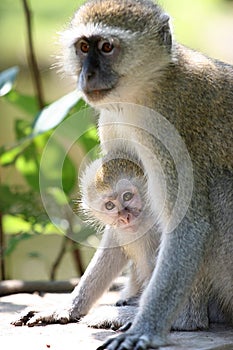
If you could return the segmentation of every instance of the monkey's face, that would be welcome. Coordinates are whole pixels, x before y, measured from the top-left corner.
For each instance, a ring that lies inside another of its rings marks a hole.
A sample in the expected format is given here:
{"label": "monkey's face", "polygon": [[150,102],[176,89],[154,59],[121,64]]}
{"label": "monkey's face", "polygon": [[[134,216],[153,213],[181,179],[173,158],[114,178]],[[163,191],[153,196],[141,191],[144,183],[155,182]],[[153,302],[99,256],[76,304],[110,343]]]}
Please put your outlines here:
{"label": "monkey's face", "polygon": [[109,180],[108,186],[104,182],[101,187],[96,187],[96,184],[93,180],[93,169],[95,172],[95,165],[99,162],[98,161],[93,163],[88,169],[81,181],[82,195],[81,208],[88,222],[96,226],[104,227],[107,225],[124,233],[138,233],[145,225],[145,221],[149,222],[148,217],[149,213],[148,208],[148,204],[145,196],[146,186],[144,179],[134,178],[128,179],[128,173],[121,176],[117,181],[113,180]]}
{"label": "monkey's face", "polygon": [[78,88],[82,91],[89,102],[93,102],[101,100],[115,89],[119,80],[119,76],[114,69],[114,63],[116,63],[121,49],[119,40],[115,37],[104,38],[100,36],[93,36],[89,37],[82,37],[76,41],[74,45],[77,58],[78,65],[80,68],[78,78]]}
{"label": "monkey's face", "polygon": [[116,187],[109,192],[102,193],[99,202],[99,210],[96,214],[100,220],[106,224],[111,226],[115,228],[120,228],[121,230],[125,230],[129,232],[134,232],[138,229],[140,221],[140,217],[143,208],[142,199],[140,194],[138,188],[131,183],[127,180],[120,180],[116,185]]}
{"label": "monkey's face", "polygon": [[69,28],[62,34],[64,69],[77,77],[78,89],[82,91],[84,99],[89,103],[93,105],[116,102],[125,102],[140,103],[140,96],[147,96],[153,91],[156,81],[160,76],[161,72],[170,60],[171,39],[167,16],[162,16],[158,7],[151,2],[146,6],[143,1],[131,0],[124,1],[118,0],[97,0],[86,2],[75,14]]}
{"label": "monkey's face", "polygon": [[[92,24],[78,26],[72,34],[74,37],[70,46],[67,60],[69,65],[68,67],[71,72],[77,76],[77,87],[83,94],[84,99],[92,105],[96,105],[105,103],[120,102],[135,102],[129,95],[135,96],[146,78],[146,74],[141,69],[145,64],[142,58],[142,52],[137,52],[136,38],[136,34],[128,33],[126,38],[125,33],[118,29],[112,28],[103,28],[100,23],[98,26]],[[135,46],[134,50],[131,49]]]}

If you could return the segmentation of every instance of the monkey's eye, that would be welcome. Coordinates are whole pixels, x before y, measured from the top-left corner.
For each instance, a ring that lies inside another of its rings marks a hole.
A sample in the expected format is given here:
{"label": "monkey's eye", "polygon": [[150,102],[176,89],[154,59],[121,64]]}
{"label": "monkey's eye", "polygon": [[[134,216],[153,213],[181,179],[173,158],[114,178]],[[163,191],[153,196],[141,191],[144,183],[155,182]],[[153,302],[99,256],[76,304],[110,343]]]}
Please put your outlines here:
{"label": "monkey's eye", "polygon": [[105,203],[105,207],[107,210],[111,210],[115,208],[115,204],[113,202],[109,201]]}
{"label": "monkey's eye", "polygon": [[110,54],[112,53],[114,49],[114,45],[110,42],[107,40],[100,40],[98,44],[98,48],[102,53],[106,54]]}
{"label": "monkey's eye", "polygon": [[134,194],[131,192],[125,192],[123,195],[123,200],[125,201],[129,201],[133,198]]}
{"label": "monkey's eye", "polygon": [[79,46],[82,53],[87,54],[89,51],[89,46],[88,42],[87,42],[83,40],[81,42],[80,40]]}

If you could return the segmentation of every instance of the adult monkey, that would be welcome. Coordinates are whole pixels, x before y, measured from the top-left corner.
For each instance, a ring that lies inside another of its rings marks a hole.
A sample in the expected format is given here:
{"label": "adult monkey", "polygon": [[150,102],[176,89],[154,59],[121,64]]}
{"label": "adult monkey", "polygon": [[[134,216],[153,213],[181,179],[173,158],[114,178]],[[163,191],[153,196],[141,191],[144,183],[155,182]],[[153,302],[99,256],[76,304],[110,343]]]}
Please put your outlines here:
{"label": "adult monkey", "polygon": [[[175,42],[170,31],[169,18],[158,5],[146,0],[97,0],[88,2],[76,12],[68,29],[64,34],[64,61],[67,69],[77,75],[79,88],[88,102],[100,110],[99,133],[104,152],[109,152],[104,143],[110,139],[121,138],[131,140],[146,147],[156,158],[163,170],[167,188],[164,209],[163,205],[163,192],[159,198],[160,178],[156,170],[156,165],[146,153],[141,155],[141,160],[149,179],[149,191],[154,212],[158,215],[162,238],[156,266],[151,279],[141,298],[139,310],[130,329],[125,333],[104,344],[102,348],[114,349],[142,349],[167,344],[166,336],[172,324],[191,292],[197,278],[201,270],[208,287],[203,288],[207,301],[214,299],[217,303],[221,303],[222,310],[231,318],[233,313],[232,237],[233,229],[233,166],[232,147],[233,71],[232,66],[210,59]],[[194,175],[194,189],[191,204],[183,220],[176,227],[172,213],[178,190],[177,175],[172,157],[159,140],[148,134],[149,129],[156,130],[157,125],[148,107],[161,114],[174,125],[184,140],[192,160]],[[101,257],[99,250],[79,285],[72,294],[70,304],[61,311],[52,311],[46,314],[32,314],[18,322],[33,325],[41,321],[50,322],[66,322],[74,320],[87,313],[93,301],[90,296],[88,281],[100,259],[111,259],[111,254],[107,248]],[[109,273],[104,286],[119,272],[119,266],[115,266]],[[141,109],[123,103],[139,104],[146,107],[143,114]],[[143,122],[147,131],[143,130]],[[126,124],[113,124],[118,122]]]}

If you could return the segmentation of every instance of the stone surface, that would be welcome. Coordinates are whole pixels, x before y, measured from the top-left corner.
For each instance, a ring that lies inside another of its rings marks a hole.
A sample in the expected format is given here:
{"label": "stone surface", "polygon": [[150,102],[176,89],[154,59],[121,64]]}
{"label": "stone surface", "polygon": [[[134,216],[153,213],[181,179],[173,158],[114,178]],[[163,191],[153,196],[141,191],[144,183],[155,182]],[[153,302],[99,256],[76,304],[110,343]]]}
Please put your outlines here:
{"label": "stone surface", "polygon": [[[74,323],[65,325],[54,325],[31,327],[15,327],[9,324],[15,317],[16,313],[21,311],[28,306],[35,306],[40,308],[44,308],[50,305],[63,302],[68,294],[46,294],[42,297],[36,294],[29,294],[25,293],[7,296],[0,298],[0,343],[2,349],[15,349],[19,350],[23,349],[44,350],[48,349],[55,350],[75,349],[76,350],[95,350],[107,337],[115,334],[115,332],[108,330],[91,329],[85,326]],[[165,350],[233,350],[233,328],[221,326],[220,325],[211,327],[208,332],[172,332],[171,339],[174,345],[166,347]],[[109,292],[104,295],[98,304],[106,304],[113,303],[117,298],[117,292]]]}

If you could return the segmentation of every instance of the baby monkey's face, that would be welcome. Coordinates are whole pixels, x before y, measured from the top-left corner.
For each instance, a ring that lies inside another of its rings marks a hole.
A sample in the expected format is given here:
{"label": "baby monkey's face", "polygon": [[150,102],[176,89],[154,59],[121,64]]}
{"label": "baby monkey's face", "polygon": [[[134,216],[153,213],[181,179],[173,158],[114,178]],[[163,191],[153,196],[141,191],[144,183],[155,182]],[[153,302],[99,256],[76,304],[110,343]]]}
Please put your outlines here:
{"label": "baby monkey's face", "polygon": [[[81,208],[84,213],[88,223],[100,230],[107,226],[114,229],[117,229],[117,233],[127,233],[131,234],[140,233],[145,231],[145,223],[150,226],[150,209],[147,193],[147,180],[141,167],[136,162],[132,161],[127,158],[119,157],[120,150],[114,154],[115,158],[106,159],[98,159],[90,164],[86,169],[81,178]],[[123,150],[120,155],[124,155]]]}
{"label": "baby monkey's face", "polygon": [[97,210],[96,215],[100,221],[115,228],[119,228],[130,232],[137,230],[140,220],[140,215],[142,211],[142,205],[143,207],[142,199],[138,187],[133,184],[127,180],[120,180],[114,187],[106,191],[100,195],[99,202],[100,206],[98,212]]}

